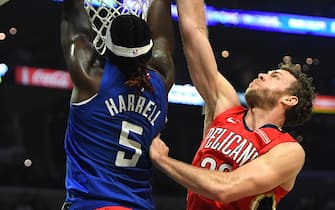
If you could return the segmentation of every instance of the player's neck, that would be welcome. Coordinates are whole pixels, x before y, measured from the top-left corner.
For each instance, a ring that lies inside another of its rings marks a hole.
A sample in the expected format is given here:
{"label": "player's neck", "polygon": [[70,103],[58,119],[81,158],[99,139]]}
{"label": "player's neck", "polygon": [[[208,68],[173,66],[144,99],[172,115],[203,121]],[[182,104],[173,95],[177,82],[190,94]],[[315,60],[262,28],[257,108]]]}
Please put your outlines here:
{"label": "player's neck", "polygon": [[277,108],[274,108],[270,110],[266,110],[259,108],[255,107],[253,108],[249,108],[245,118],[245,121],[249,129],[254,130],[255,130],[267,124],[271,124],[276,126],[281,129],[285,121],[285,115],[283,111]]}

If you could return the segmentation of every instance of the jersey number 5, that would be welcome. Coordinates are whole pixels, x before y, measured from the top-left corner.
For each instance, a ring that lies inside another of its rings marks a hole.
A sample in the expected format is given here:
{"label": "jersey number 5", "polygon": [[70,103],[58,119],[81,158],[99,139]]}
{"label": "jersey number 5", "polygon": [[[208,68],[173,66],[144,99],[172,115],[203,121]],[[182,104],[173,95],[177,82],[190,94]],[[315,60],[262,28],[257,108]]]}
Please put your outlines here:
{"label": "jersey number 5", "polygon": [[129,139],[129,133],[132,132],[142,136],[143,131],[143,128],[137,125],[130,123],[126,121],[122,121],[122,128],[121,133],[119,139],[119,144],[131,148],[135,150],[135,153],[130,157],[132,158],[126,158],[125,153],[124,151],[118,151],[117,154],[115,165],[121,167],[135,167],[141,155],[142,155],[141,144],[131,139]]}

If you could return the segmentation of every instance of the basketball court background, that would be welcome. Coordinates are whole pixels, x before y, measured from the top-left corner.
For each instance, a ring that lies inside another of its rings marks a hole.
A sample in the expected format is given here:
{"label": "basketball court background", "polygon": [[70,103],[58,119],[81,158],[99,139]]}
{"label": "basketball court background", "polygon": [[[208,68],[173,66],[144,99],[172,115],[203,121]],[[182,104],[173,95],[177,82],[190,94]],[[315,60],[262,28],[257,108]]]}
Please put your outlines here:
{"label": "basketball court background", "polygon": [[[15,80],[15,69],[20,66],[25,66],[46,69],[66,70],[60,47],[60,3],[46,0],[13,0],[0,7],[0,32],[6,33],[7,37],[0,42],[0,63],[8,64],[8,71],[2,78],[0,85],[0,205],[2,210],[35,209],[59,209],[64,197],[63,187],[65,168],[65,158],[63,148],[63,138],[65,129],[70,90],[65,88],[40,87],[17,84]],[[217,25],[209,27],[210,39],[216,54],[220,70],[229,78],[239,91],[244,91],[247,80],[256,76],[256,72],[276,67],[284,55],[291,54],[297,63],[305,63],[306,57],[316,58],[320,61],[318,65],[310,65],[309,73],[314,76],[320,95],[335,96],[335,76],[333,52],[335,38],[260,31]],[[283,200],[279,209],[288,210],[328,210],[335,209],[335,164],[333,164],[335,147],[333,132],[335,128],[335,116],[332,112],[314,113],[312,120],[305,125],[297,128],[294,134],[303,137],[303,145],[306,150],[306,163],[293,192]],[[182,104],[169,103],[169,121],[163,135],[171,149],[171,156],[190,163],[201,138],[202,124],[201,107]],[[257,10],[335,17],[335,10],[329,1],[279,1],[220,1],[208,0],[207,3],[218,8],[231,8],[249,10]],[[153,181],[157,210],[184,209],[186,191],[157,170]],[[175,60],[177,75],[175,84],[190,84],[180,40],[177,22],[175,22],[176,39]],[[229,50],[230,56],[226,59],[221,57],[222,50]],[[11,27],[17,27],[16,35],[8,33]],[[23,163],[29,159],[32,164],[28,167]]]}

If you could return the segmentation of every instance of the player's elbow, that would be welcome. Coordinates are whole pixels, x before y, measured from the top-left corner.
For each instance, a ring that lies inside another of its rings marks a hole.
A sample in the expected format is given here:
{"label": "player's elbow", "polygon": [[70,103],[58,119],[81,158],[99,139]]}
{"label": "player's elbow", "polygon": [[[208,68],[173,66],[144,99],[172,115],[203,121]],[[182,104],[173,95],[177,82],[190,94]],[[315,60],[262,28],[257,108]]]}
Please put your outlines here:
{"label": "player's elbow", "polygon": [[241,180],[237,181],[233,181],[231,180],[229,184],[226,183],[222,185],[217,185],[215,192],[214,194],[213,192],[213,199],[222,203],[227,204],[241,199],[256,193],[257,189],[257,187],[261,187],[258,189],[264,189],[268,190],[269,189],[264,186],[260,186],[255,180],[249,179],[242,182],[241,181]]}
{"label": "player's elbow", "polygon": [[230,203],[239,199],[239,198],[228,190],[229,191],[222,192],[219,194],[218,195],[216,200],[222,203],[226,204]]}
{"label": "player's elbow", "polygon": [[214,194],[212,194],[212,199],[224,204],[228,204],[232,202],[236,201],[242,198],[242,197],[232,192],[232,190],[225,189],[227,190],[222,190],[218,191]]}
{"label": "player's elbow", "polygon": [[227,204],[231,202],[236,200],[236,196],[234,196],[233,192],[234,190],[232,185],[226,185],[222,186],[222,185],[217,184],[213,186],[208,191],[208,196],[209,198],[225,204]]}

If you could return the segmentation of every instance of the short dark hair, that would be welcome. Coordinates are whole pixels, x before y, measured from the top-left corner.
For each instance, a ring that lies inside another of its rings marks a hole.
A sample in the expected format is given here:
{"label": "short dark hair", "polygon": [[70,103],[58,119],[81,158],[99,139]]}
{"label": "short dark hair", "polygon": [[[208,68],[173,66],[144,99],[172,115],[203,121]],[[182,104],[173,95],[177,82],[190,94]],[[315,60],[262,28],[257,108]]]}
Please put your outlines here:
{"label": "short dark hair", "polygon": [[115,17],[112,21],[111,25],[110,30],[111,37],[113,44],[120,46],[129,48],[142,47],[149,44],[152,37],[150,29],[146,21],[135,15],[126,14],[120,15]]}
{"label": "short dark hair", "polygon": [[300,125],[310,119],[312,114],[313,102],[316,96],[316,89],[313,85],[313,78],[309,76],[301,71],[301,66],[298,64],[282,64],[278,66],[280,69],[285,70],[291,73],[295,77],[297,81],[295,82],[288,88],[289,94],[293,95],[298,97],[298,104],[287,110],[285,114],[286,118],[284,126],[288,127],[292,127]]}
{"label": "short dark hair", "polygon": [[[130,48],[142,47],[149,44],[152,38],[152,35],[149,27],[146,21],[141,18],[134,15],[127,14],[116,16],[113,20],[110,29],[111,39],[114,45]],[[153,91],[153,89],[149,81],[147,74],[147,63],[150,59],[152,54],[152,50],[149,50],[146,54],[140,55],[136,57],[124,57],[115,55],[113,52],[109,51],[109,57],[113,63],[119,66],[122,71],[126,74],[127,78],[126,85],[130,87],[134,87],[140,90],[144,88],[148,90]]]}

